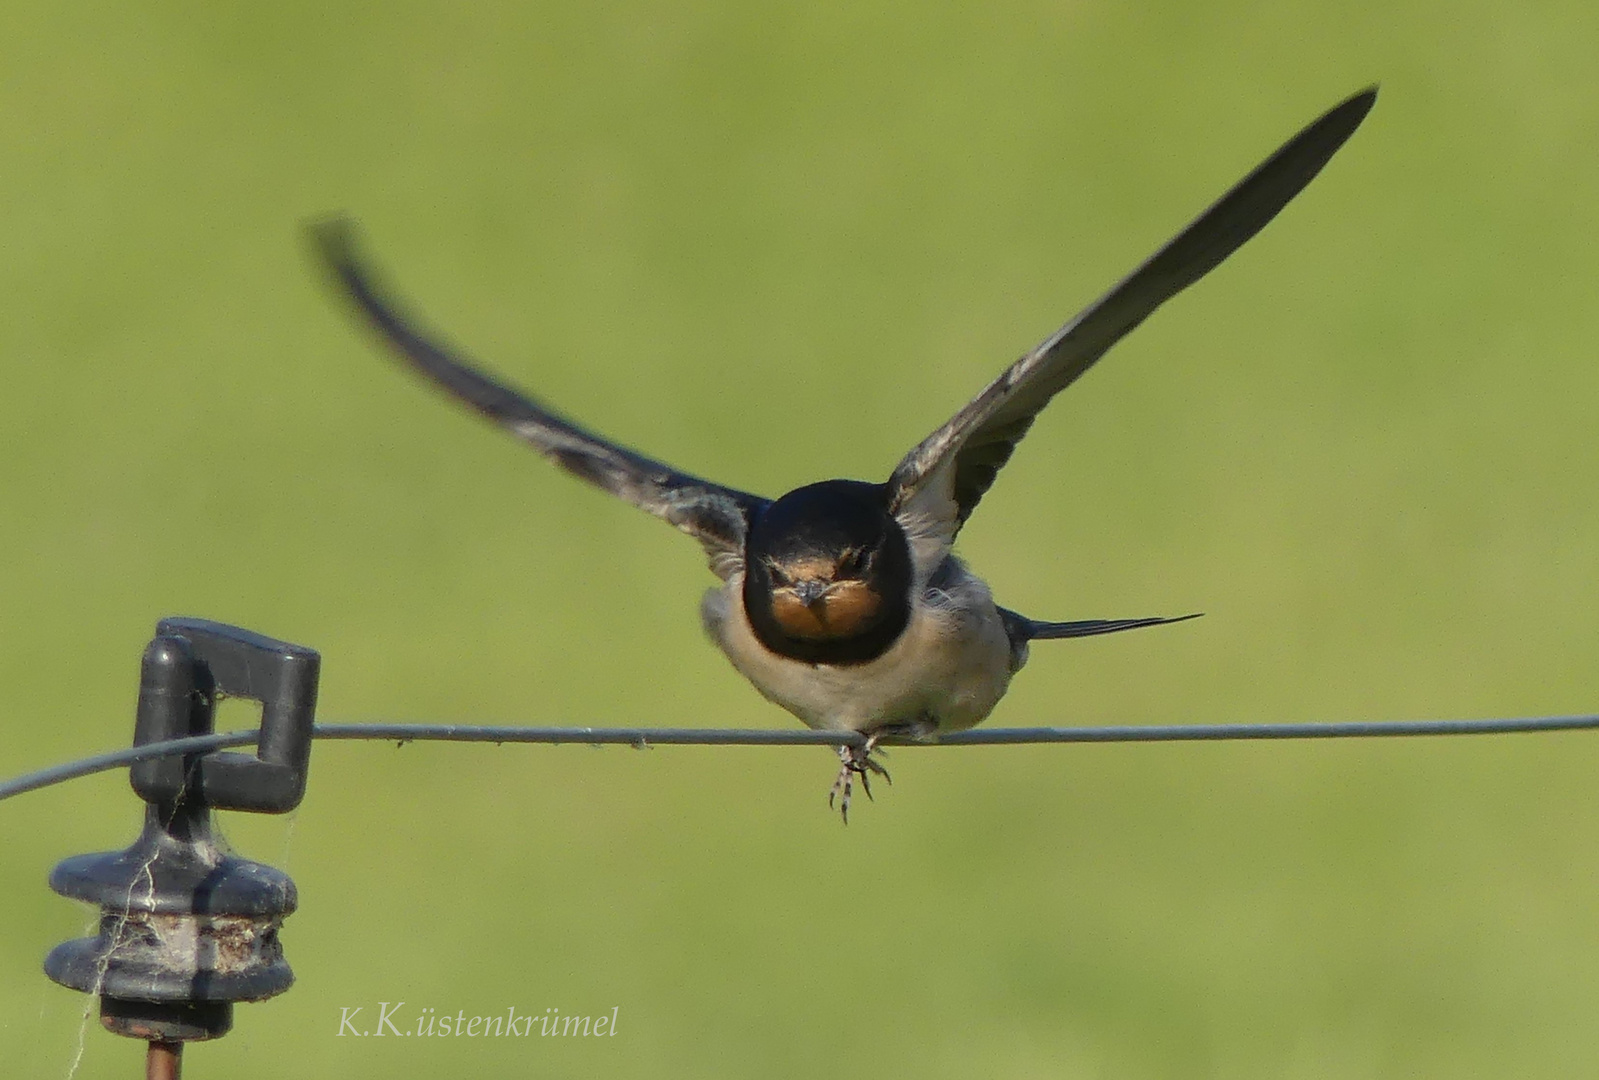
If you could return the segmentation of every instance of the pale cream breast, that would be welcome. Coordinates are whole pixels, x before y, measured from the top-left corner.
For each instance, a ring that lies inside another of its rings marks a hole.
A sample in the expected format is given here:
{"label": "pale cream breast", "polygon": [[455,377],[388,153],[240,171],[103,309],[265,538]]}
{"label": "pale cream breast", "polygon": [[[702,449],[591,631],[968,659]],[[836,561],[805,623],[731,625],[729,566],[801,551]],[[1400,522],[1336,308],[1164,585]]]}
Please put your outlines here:
{"label": "pale cream breast", "polygon": [[906,630],[884,654],[868,662],[851,665],[810,664],[773,654],[758,641],[742,610],[740,576],[706,594],[701,608],[706,630],[734,665],[762,694],[816,729],[869,731],[890,723],[931,719],[941,731],[966,729],[984,719],[1007,689],[1012,671],[1010,645],[984,584],[963,572],[954,588],[944,589],[936,604],[917,602]]}

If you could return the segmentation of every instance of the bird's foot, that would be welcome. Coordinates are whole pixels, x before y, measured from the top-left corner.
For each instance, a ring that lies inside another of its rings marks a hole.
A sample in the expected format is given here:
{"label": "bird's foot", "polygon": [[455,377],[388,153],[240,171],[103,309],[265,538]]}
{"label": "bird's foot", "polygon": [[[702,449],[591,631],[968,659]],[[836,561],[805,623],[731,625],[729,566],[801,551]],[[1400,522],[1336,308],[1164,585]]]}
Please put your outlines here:
{"label": "bird's foot", "polygon": [[841,761],[839,773],[829,793],[829,808],[839,808],[843,822],[847,824],[854,780],[858,775],[861,787],[869,799],[874,799],[870,786],[870,775],[879,775],[892,785],[891,775],[874,755],[882,756],[887,753],[879,749],[877,744],[882,737],[893,732],[885,730],[868,736],[863,746],[842,745],[836,748]]}

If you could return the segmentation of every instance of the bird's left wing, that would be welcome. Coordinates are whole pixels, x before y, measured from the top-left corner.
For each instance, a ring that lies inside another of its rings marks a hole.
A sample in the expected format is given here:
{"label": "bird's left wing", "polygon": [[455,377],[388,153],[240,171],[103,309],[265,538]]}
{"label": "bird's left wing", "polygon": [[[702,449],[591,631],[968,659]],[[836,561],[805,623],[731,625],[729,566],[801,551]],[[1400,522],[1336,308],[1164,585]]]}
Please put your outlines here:
{"label": "bird's left wing", "polygon": [[1009,368],[901,461],[888,481],[891,508],[913,532],[937,545],[949,544],[1044,406],[1161,305],[1213,269],[1260,230],[1311,181],[1360,124],[1375,102],[1375,88],[1354,95],[1304,128],[1124,280]]}
{"label": "bird's left wing", "polygon": [[742,568],[744,541],[749,526],[769,500],[705,481],[601,438],[523,394],[489,378],[416,329],[385,296],[357,253],[354,224],[340,217],[310,226],[312,240],[338,285],[400,357],[425,377],[513,434],[568,471],[671,523],[703,544],[713,570],[725,580]]}

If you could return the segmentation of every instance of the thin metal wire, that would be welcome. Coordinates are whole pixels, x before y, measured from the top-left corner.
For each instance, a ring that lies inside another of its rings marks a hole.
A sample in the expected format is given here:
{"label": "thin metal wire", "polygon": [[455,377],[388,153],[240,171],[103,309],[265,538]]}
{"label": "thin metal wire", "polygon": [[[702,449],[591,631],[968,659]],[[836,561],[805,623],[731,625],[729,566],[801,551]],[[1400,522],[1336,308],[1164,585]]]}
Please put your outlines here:
{"label": "thin metal wire", "polygon": [[[907,739],[884,739],[884,745],[964,746],[1063,743],[1172,742],[1486,735],[1599,729],[1599,715],[1551,717],[1379,722],[1010,728],[973,729],[923,743]],[[570,744],[617,744],[643,748],[656,745],[786,746],[791,745],[862,746],[866,738],[859,733],[798,730],[477,726],[473,725],[371,723],[315,725],[312,733],[318,739]],[[260,732],[253,730],[191,737],[118,750],[35,771],[0,783],[0,799],[141,761],[170,755],[198,753],[256,743]]]}
{"label": "thin metal wire", "polygon": [[0,784],[0,800],[19,794],[144,760],[183,753],[194,753],[255,743],[259,737],[258,730],[198,736],[128,748],[89,757],[29,773]]}

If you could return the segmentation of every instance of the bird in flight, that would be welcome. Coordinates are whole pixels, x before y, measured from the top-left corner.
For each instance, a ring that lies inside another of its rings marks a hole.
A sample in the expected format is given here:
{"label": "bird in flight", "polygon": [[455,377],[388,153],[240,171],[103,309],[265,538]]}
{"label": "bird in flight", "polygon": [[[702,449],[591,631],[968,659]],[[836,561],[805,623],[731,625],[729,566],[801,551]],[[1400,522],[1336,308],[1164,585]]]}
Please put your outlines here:
{"label": "bird in flight", "polygon": [[721,585],[704,595],[700,616],[710,638],[758,691],[814,729],[865,734],[864,744],[839,746],[840,768],[829,796],[847,822],[853,783],[889,775],[878,758],[883,738],[929,739],[978,724],[994,708],[1027,658],[1029,641],[1089,636],[1182,620],[1156,617],[1058,622],[1035,620],[996,604],[987,586],[952,552],[956,536],[1042,409],[1155,309],[1213,269],[1263,227],[1311,181],[1362,122],[1377,98],[1373,87],[1354,95],[1305,127],[1128,276],[1004,371],[972,400],[907,453],[884,482],[832,479],[806,485],[771,500],[702,479],[600,437],[538,401],[487,375],[405,317],[362,260],[352,222],[338,217],[310,226],[313,243],[337,284],[392,350],[421,374],[570,472],[673,524],[700,542]]}

